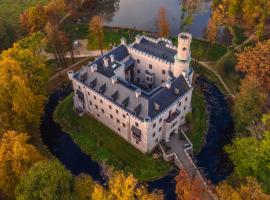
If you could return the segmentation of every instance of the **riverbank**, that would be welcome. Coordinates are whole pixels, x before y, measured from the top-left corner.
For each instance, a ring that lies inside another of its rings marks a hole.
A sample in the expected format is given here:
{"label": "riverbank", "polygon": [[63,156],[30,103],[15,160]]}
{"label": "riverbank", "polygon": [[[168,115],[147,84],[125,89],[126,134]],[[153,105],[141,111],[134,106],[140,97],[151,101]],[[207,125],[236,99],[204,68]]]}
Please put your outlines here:
{"label": "riverbank", "polygon": [[165,162],[160,156],[157,160],[153,158],[153,154],[145,155],[140,152],[129,144],[110,129],[105,126],[92,117],[88,116],[79,117],[73,110],[73,101],[72,96],[69,96],[60,103],[54,114],[54,118],[57,123],[59,123],[63,130],[68,133],[75,142],[81,147],[82,151],[90,156],[99,163],[105,163],[119,170],[123,170],[128,173],[132,173],[139,181],[146,181],[153,180],[166,175],[172,168],[172,164]]}

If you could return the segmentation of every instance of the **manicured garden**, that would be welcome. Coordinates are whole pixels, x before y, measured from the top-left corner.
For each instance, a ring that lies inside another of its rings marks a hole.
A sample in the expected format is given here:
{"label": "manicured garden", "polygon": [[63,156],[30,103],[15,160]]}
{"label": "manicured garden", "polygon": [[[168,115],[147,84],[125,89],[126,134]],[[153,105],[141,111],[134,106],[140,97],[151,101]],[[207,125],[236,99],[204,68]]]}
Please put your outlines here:
{"label": "manicured garden", "polygon": [[55,121],[59,123],[66,133],[67,132],[81,148],[84,152],[100,163],[105,162],[107,165],[115,167],[117,169],[132,173],[137,178],[142,181],[152,180],[165,175],[172,169],[172,165],[164,161],[162,158],[154,159],[152,155],[145,155],[133,147],[111,130],[89,116],[80,117],[73,111],[73,105],[72,96],[70,95],[59,104],[54,114]]}

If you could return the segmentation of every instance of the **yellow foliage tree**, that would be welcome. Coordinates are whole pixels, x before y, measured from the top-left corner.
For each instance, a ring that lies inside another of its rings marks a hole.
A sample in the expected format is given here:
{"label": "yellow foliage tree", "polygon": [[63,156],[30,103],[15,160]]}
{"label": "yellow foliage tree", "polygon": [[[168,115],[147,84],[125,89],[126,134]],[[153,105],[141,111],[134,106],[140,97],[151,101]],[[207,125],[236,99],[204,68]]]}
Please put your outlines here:
{"label": "yellow foliage tree", "polygon": [[14,131],[9,131],[4,133],[0,141],[0,188],[6,196],[8,198],[12,198],[14,194],[14,188],[18,183],[21,176],[25,174],[30,167],[36,162],[43,159],[43,157],[34,146],[28,143],[30,136],[26,134],[22,133],[18,133]]}

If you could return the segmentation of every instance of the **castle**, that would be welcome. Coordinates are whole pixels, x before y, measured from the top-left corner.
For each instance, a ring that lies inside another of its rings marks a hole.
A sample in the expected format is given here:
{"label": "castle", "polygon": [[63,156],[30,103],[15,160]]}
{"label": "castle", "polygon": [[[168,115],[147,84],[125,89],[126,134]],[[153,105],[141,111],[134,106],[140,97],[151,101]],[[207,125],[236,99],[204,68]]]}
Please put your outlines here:
{"label": "castle", "polygon": [[178,47],[173,46],[172,41],[164,38],[155,39],[145,36],[136,36],[135,40],[132,44],[128,44],[124,38],[121,39],[121,44],[110,51],[103,56],[83,67],[78,72],[68,71],[69,78],[72,82],[74,91],[74,104],[77,111],[89,114],[108,127],[135,147],[145,153],[150,152],[158,145],[161,140],[169,141],[171,136],[178,133],[180,125],[184,124],[186,114],[191,112],[192,85],[193,71],[190,65],[191,58],[190,47],[192,36],[188,33],[182,33],[178,35]]}

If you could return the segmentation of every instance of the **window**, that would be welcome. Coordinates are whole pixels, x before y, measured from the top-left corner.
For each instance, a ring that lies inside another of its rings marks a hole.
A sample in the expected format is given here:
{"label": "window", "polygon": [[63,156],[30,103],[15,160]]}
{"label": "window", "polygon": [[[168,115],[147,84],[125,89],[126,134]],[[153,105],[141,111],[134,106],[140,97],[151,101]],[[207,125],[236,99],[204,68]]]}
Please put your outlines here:
{"label": "window", "polygon": [[185,118],[182,116],[181,119],[182,120]]}
{"label": "window", "polygon": [[162,128],[161,126],[159,129],[159,132],[161,132]]}
{"label": "window", "polygon": [[152,65],[150,63],[149,65],[149,69],[152,69]]}
{"label": "window", "polygon": [[156,133],[154,132],[152,136],[155,137]]}
{"label": "window", "polygon": [[156,123],[154,123],[153,126],[154,129],[156,127]]}
{"label": "window", "polygon": [[126,124],[125,123],[121,124],[124,126],[122,127],[126,127]]}
{"label": "window", "polygon": [[82,87],[78,86],[79,90],[81,90],[81,88]]}
{"label": "window", "polygon": [[179,106],[181,106],[181,102],[179,102]]}
{"label": "window", "polygon": [[96,96],[94,96],[95,101],[96,100]]}
{"label": "window", "polygon": [[158,138],[154,141],[157,143],[158,143]]}
{"label": "window", "polygon": [[140,83],[140,78],[137,78],[137,82]]}
{"label": "window", "polygon": [[166,81],[162,80],[162,84],[163,83]]}
{"label": "window", "polygon": [[138,127],[139,127],[139,125],[136,121],[135,123],[135,126]]}
{"label": "window", "polygon": [[136,140],[136,144],[139,144],[139,142],[140,141]]}
{"label": "window", "polygon": [[124,119],[126,117],[124,113],[123,116]]}
{"label": "window", "polygon": [[140,63],[140,61],[141,60],[137,59],[137,63]]}
{"label": "window", "polygon": [[118,129],[119,133],[121,130],[119,127]]}
{"label": "window", "polygon": [[92,105],[92,103],[93,102],[89,101],[90,105]]}
{"label": "window", "polygon": [[110,113],[110,118],[113,119],[113,115],[111,114]]}
{"label": "window", "polygon": [[166,74],[166,71],[164,70],[162,70],[162,74]]}
{"label": "window", "polygon": [[101,109],[102,113],[104,113],[104,109]]}
{"label": "window", "polygon": [[90,96],[90,92],[87,92],[89,96]]}
{"label": "window", "polygon": [[186,106],[185,105],[184,110],[186,110]]}
{"label": "window", "polygon": [[95,108],[98,109],[98,107],[99,106],[95,105]]}
{"label": "window", "polygon": [[140,70],[138,68],[137,73],[140,74]]}
{"label": "window", "polygon": [[120,121],[121,120],[117,119],[117,123],[120,123]]}
{"label": "window", "polygon": [[100,98],[100,102],[102,105],[103,102]]}
{"label": "window", "polygon": [[97,113],[97,117],[100,117],[99,113],[98,115]]}
{"label": "window", "polygon": [[113,106],[109,105],[109,109],[112,109],[112,107]]}
{"label": "window", "polygon": [[146,80],[149,81],[149,77],[146,77]]}
{"label": "window", "polygon": [[116,108],[116,112],[118,115],[118,110]]}
{"label": "window", "polygon": [[188,97],[187,98],[186,96],[185,101],[187,101]]}
{"label": "window", "polygon": [[162,118],[160,118],[159,120],[160,124],[162,122]]}

